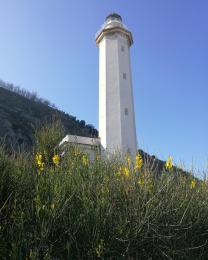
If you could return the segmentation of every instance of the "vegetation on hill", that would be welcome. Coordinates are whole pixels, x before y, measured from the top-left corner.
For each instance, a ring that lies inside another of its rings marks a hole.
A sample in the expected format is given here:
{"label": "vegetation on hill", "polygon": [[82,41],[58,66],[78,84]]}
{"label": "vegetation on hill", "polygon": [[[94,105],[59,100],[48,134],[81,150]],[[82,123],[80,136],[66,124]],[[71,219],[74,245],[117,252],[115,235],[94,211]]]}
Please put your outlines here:
{"label": "vegetation on hill", "polygon": [[185,176],[178,173],[177,169],[173,167],[171,157],[166,163],[161,175],[155,176],[151,163],[144,160],[139,153],[134,162],[127,156],[121,160],[121,158],[101,159],[99,154],[94,162],[90,162],[86,154],[71,146],[61,159],[56,145],[65,133],[58,122],[53,125],[43,126],[36,135],[36,143],[34,151],[30,153],[17,152],[6,154],[4,148],[0,148],[0,259],[7,259],[195,259],[207,259],[208,251],[208,184],[206,180],[198,181],[190,174]]}
{"label": "vegetation on hill", "polygon": [[34,129],[42,123],[45,122],[49,122],[55,117],[60,119],[64,127],[65,134],[74,134],[82,136],[97,137],[98,133],[96,129],[91,125],[87,125],[84,120],[79,121],[73,116],[67,114],[57,109],[54,105],[50,104],[50,102],[38,97],[36,93],[31,93],[25,90],[7,83],[0,81],[0,139],[6,139],[6,143],[16,144],[17,147],[31,148],[34,143]]}

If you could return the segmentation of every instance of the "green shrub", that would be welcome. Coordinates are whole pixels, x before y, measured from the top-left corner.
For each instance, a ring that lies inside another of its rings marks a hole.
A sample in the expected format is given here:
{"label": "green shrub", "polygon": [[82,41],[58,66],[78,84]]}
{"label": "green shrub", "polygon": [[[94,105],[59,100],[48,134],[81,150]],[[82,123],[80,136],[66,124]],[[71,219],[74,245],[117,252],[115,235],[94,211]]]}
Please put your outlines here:
{"label": "green shrub", "polygon": [[0,259],[7,259],[207,259],[208,251],[208,185],[205,181],[198,181],[190,175],[185,176],[178,173],[175,168],[164,169],[160,176],[155,177],[149,164],[144,163],[136,166],[127,158],[106,160],[97,158],[94,162],[90,162],[87,156],[75,147],[70,146],[63,158],[60,158],[58,144],[63,135],[61,124],[56,122],[52,125],[43,126],[36,135],[37,140],[34,153],[14,153],[7,155],[2,147],[0,151]]}

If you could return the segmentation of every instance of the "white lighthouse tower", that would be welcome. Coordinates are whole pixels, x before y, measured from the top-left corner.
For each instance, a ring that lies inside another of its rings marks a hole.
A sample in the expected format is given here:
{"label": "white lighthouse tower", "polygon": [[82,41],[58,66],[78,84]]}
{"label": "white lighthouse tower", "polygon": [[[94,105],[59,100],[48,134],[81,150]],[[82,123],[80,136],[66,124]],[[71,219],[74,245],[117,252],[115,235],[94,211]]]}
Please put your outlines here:
{"label": "white lighthouse tower", "polygon": [[123,155],[127,153],[131,154],[133,156],[137,153],[137,148],[136,133],[135,120],[133,98],[132,83],[130,57],[130,51],[129,49],[133,42],[132,35],[131,33],[122,22],[122,19],[120,15],[114,13],[107,16],[107,17],[101,29],[96,36],[96,42],[99,47],[99,135],[101,140],[101,144],[107,153],[119,152]]}

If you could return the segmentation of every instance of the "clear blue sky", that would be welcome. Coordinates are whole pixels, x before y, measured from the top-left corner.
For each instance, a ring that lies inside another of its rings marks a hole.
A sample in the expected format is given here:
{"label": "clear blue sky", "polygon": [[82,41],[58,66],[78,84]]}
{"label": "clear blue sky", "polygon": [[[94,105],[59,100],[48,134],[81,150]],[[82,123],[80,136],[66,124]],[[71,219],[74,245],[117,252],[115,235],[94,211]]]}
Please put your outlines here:
{"label": "clear blue sky", "polygon": [[208,43],[208,0],[86,0],[0,0],[0,78],[34,92],[54,103],[62,110],[98,127],[98,50],[95,44],[94,37],[107,15],[112,12],[117,12],[123,17],[123,21],[133,33],[134,41],[131,51],[134,95],[138,142],[140,147],[146,151],[165,160],[170,153],[177,164],[182,160],[189,168],[193,162],[196,168],[205,169],[208,163]]}

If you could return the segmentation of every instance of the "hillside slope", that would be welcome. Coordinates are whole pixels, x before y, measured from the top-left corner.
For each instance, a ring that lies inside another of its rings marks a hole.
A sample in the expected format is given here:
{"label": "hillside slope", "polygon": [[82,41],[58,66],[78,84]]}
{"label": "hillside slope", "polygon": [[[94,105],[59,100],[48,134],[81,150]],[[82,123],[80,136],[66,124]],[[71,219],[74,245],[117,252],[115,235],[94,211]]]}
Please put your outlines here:
{"label": "hillside slope", "polygon": [[44,122],[51,120],[54,116],[60,119],[65,129],[65,132],[69,134],[74,134],[78,135],[92,137],[90,136],[97,137],[99,132],[91,125],[86,125],[84,120],[76,120],[76,118],[46,104],[40,101],[35,101],[31,99],[19,94],[4,88],[4,85],[0,84],[0,139],[6,139],[6,143],[11,142],[28,148],[32,146],[34,139],[34,129],[39,125]]}

